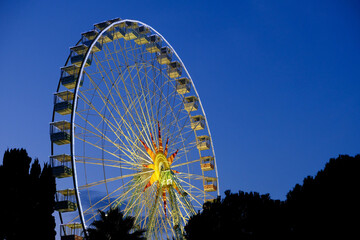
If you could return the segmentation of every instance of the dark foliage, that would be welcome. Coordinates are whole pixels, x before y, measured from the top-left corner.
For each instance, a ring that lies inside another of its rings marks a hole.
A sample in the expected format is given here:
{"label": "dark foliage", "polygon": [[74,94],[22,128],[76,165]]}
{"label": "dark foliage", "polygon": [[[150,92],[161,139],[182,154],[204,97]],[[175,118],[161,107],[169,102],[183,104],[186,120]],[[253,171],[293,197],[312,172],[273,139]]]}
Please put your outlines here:
{"label": "dark foliage", "polygon": [[185,228],[186,233],[186,239],[190,240],[195,239],[219,239],[229,237],[233,239],[264,239],[276,235],[278,240],[282,232],[279,223],[282,218],[282,202],[271,200],[268,194],[264,195],[261,195],[257,193],[245,193],[241,191],[238,193],[231,193],[229,190],[225,191],[226,197],[222,200],[219,199],[212,203],[206,203],[204,204],[202,213],[196,215],[191,218]]}
{"label": "dark foliage", "polygon": [[55,220],[52,215],[54,206],[55,183],[50,166],[45,165],[42,170],[38,160],[36,160],[31,164],[32,160],[24,149],[12,149],[5,152],[3,160],[3,165],[0,166],[0,190],[1,194],[0,201],[0,239],[5,239],[9,240],[18,239],[55,239]]}
{"label": "dark foliage", "polygon": [[319,171],[315,177],[310,177],[305,178],[302,186],[298,184],[287,195],[287,200],[283,202],[276,200],[271,200],[268,194],[262,195],[255,193],[231,193],[228,189],[225,193],[226,197],[222,200],[204,204],[202,212],[192,217],[185,227],[187,240],[200,239],[219,239],[223,238],[240,239],[320,239],[335,238],[346,239],[357,235],[359,208],[358,198],[356,190],[360,181],[358,172],[360,168],[360,155],[353,157],[342,155],[335,159],[330,159],[323,170]]}
{"label": "dark foliage", "polygon": [[124,217],[122,212],[117,208],[113,208],[115,209],[110,209],[107,213],[100,211],[100,219],[93,222],[87,230],[88,232],[88,236],[89,240],[108,240],[112,239],[113,240],[117,239],[126,240],[145,240],[144,234],[146,230],[134,230],[134,223],[135,219],[132,217]]}
{"label": "dark foliage", "polygon": [[348,237],[358,235],[358,217],[360,213],[359,198],[357,194],[357,190],[360,182],[360,177],[359,173],[360,167],[360,155],[353,157],[345,155],[341,155],[336,159],[330,159],[323,170],[319,171],[315,177],[310,177],[305,178],[302,185],[296,185],[287,195],[286,205],[289,216],[290,227],[292,231],[292,238],[297,239],[312,236],[322,239],[338,237],[345,239]]}

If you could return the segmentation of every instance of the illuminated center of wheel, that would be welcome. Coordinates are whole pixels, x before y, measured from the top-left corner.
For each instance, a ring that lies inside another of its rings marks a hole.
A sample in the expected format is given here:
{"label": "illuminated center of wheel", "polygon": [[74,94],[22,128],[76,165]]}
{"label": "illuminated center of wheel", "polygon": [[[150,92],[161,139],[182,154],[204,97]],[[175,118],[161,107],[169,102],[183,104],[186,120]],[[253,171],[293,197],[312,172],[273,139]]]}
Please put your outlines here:
{"label": "illuminated center of wheel", "polygon": [[165,154],[163,152],[159,151],[160,152],[156,153],[154,163],[154,173],[156,176],[158,180],[160,180],[161,172],[163,171],[170,170],[170,165]]}
{"label": "illuminated center of wheel", "polygon": [[147,165],[143,165],[143,167],[148,168],[154,170],[149,181],[145,186],[144,191],[155,183],[157,184],[157,189],[161,188],[162,193],[163,197],[165,214],[166,216],[166,190],[169,190],[169,188],[173,188],[179,192],[179,194],[182,194],[179,189],[179,187],[174,180],[174,173],[178,173],[177,171],[170,169],[174,159],[178,152],[178,150],[167,158],[168,150],[168,143],[169,139],[167,139],[166,145],[164,150],[162,143],[160,125],[158,122],[159,143],[159,147],[155,143],[152,134],[150,133],[152,143],[155,150],[155,154],[140,138],[139,140],[143,145],[146,151],[154,163]]}

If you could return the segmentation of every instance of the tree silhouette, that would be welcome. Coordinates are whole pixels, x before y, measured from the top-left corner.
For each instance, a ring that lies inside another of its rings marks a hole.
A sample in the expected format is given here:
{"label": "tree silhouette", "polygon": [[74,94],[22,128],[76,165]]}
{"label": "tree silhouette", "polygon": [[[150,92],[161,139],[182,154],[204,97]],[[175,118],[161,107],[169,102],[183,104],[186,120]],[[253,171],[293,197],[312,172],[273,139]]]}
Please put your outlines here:
{"label": "tree silhouette", "polygon": [[282,202],[271,200],[268,194],[262,195],[255,192],[245,193],[241,191],[238,193],[232,193],[228,189],[225,193],[226,197],[222,200],[219,199],[212,203],[205,203],[202,212],[190,218],[189,222],[185,227],[186,234],[185,238],[189,240],[196,239],[219,239],[229,237],[239,239],[263,239],[276,236],[276,239],[280,239],[284,233],[280,223],[282,220]]}
{"label": "tree silhouette", "polygon": [[0,239],[5,239],[9,240],[16,239],[55,239],[55,221],[52,215],[54,206],[55,184],[55,180],[52,175],[52,170],[46,163],[42,171],[38,159],[31,164],[32,160],[24,149],[12,149],[5,152],[3,159],[3,165],[0,166],[0,190],[1,194],[0,201]]}
{"label": "tree silhouette", "polygon": [[134,230],[134,224],[135,218],[128,216],[124,217],[122,212],[118,208],[114,208],[105,213],[105,212],[99,210],[100,215],[100,219],[93,222],[87,230],[88,232],[88,236],[89,240],[110,240],[110,239],[114,240],[118,239],[125,240],[143,240],[146,238],[143,236],[146,230]]}
{"label": "tree silhouette", "polygon": [[287,195],[286,205],[288,209],[290,228],[292,233],[291,238],[298,239],[310,236],[323,239],[336,237],[345,238],[357,235],[358,223],[357,219],[360,213],[357,191],[360,181],[360,177],[359,173],[360,167],[360,155],[353,157],[346,155],[341,155],[336,159],[330,159],[323,170],[319,171],[315,177],[309,177],[305,178],[302,185],[297,184]]}
{"label": "tree silhouette", "polygon": [[221,238],[250,239],[330,239],[336,237],[342,239],[349,239],[353,236],[357,236],[360,210],[357,194],[358,186],[360,182],[360,155],[353,157],[341,155],[336,159],[330,159],[323,170],[319,171],[315,177],[308,176],[304,180],[302,185],[297,184],[287,195],[287,201],[271,200],[268,194],[248,193],[241,192],[233,194],[228,189],[223,200],[219,199],[213,203],[204,203],[202,212],[190,218],[185,228],[187,239],[217,239]]}

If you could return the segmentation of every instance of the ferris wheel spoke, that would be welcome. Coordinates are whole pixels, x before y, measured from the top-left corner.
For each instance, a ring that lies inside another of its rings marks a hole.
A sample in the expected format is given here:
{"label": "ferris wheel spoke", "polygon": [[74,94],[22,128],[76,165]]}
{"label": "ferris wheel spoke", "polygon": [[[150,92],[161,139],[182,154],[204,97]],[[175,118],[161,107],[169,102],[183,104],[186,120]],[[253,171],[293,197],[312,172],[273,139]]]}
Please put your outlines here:
{"label": "ferris wheel spoke", "polygon": [[[120,147],[118,144],[114,143],[116,148],[115,151],[120,150],[121,150],[124,155],[128,157],[128,159],[132,160],[133,165],[138,163],[133,159],[140,159],[139,158],[145,161],[147,161],[147,159],[142,158],[139,156],[134,152],[127,149],[123,149],[123,147]],[[87,140],[84,140],[86,139],[79,136],[81,135],[75,135],[76,139],[80,140],[83,142],[88,144],[109,154],[113,156],[113,157],[117,157],[116,153],[110,151],[104,148],[104,145],[101,145],[101,146],[96,143],[93,143]],[[123,159],[123,161],[125,161],[129,164],[131,164],[131,162],[129,162]],[[88,132],[92,132],[87,129],[86,130]],[[135,158],[134,157],[135,155]]]}
{"label": "ferris wheel spoke", "polygon": [[[113,196],[116,192],[120,191],[129,185],[132,186],[131,183],[131,181],[126,182],[128,183],[122,185],[118,188],[106,196],[105,196],[96,203],[90,207],[90,208],[85,211],[86,212],[90,210],[95,208],[96,205],[102,202],[108,197],[114,197],[114,200],[110,202],[106,205],[101,208],[100,210],[103,211],[108,207],[111,206],[117,206],[119,201],[119,198],[125,194],[127,194],[128,193],[120,194],[119,193],[119,197]],[[97,216],[95,215],[92,217],[94,218]]]}
{"label": "ferris wheel spoke", "polygon": [[[154,97],[155,99],[156,95],[151,93],[152,97],[151,96],[147,102],[146,98],[149,94],[149,92],[145,90],[145,89],[142,83],[144,79],[147,80],[148,76],[147,77],[146,67],[144,67],[144,76],[141,78],[138,73],[139,82],[141,94],[142,97],[139,96],[139,94],[137,94],[137,98],[140,100],[141,98],[144,102],[145,110],[143,109],[142,105],[140,105],[142,114],[146,124],[146,128],[150,130],[149,132],[153,132],[154,133],[156,128],[154,122],[148,122],[152,120],[152,119],[155,120],[154,116],[150,116],[149,105],[149,104]],[[132,81],[132,82],[134,86],[134,81]],[[157,135],[155,134],[154,134],[155,136]]]}
{"label": "ferris wheel spoke", "polygon": [[[101,163],[105,162],[108,164],[111,166],[117,167],[120,165],[125,168],[132,170],[136,170],[143,167],[142,164],[130,162],[125,160],[122,158],[117,158],[117,160],[112,159],[100,158],[95,158],[86,156],[82,156],[78,155],[76,156],[75,157],[76,161],[79,162],[85,161],[87,163]],[[112,165],[109,164],[114,164]]]}
{"label": "ferris wheel spoke", "polygon": [[[118,93],[119,96],[121,101],[122,101],[123,106],[124,104],[124,109],[126,109],[126,113],[130,113],[131,111],[130,112],[128,108],[121,97],[122,96]],[[133,116],[131,115],[133,114],[129,114],[134,122],[136,122]],[[136,106],[136,102],[132,101],[134,102],[130,103],[134,106]],[[124,87],[126,91],[128,91],[126,86],[124,83]],[[138,114],[138,119],[142,119],[139,116]],[[137,104],[141,106],[142,105],[141,103]],[[138,131],[140,130],[138,127]],[[136,123],[135,126],[137,126]],[[130,70],[129,71],[131,74]],[[118,89],[117,92],[119,91]],[[137,113],[136,110],[135,112]],[[136,109],[135,107],[134,109]],[[140,99],[139,100],[140,102]],[[141,134],[141,131],[140,132]]]}
{"label": "ferris wheel spoke", "polygon": [[[125,200],[126,199],[122,199],[122,196],[127,195],[135,188],[139,187],[133,184],[133,186],[129,188],[129,190],[123,194],[119,194],[117,198],[116,196],[115,199],[107,205],[103,207],[102,206],[102,211],[103,211],[107,208],[111,206],[116,206],[120,204],[121,202]],[[125,212],[124,210],[123,212]]]}
{"label": "ferris wheel spoke", "polygon": [[[122,140],[120,136],[116,134],[116,131],[112,128],[116,128],[118,130],[120,130],[121,129],[118,122],[117,122],[114,117],[114,120],[118,125],[117,128],[111,122],[107,120],[107,118],[100,113],[88,100],[85,96],[79,97],[92,108],[105,122],[109,126],[110,130],[111,128],[117,137],[119,141],[120,140],[124,146],[126,146],[128,145],[124,142]],[[144,152],[145,151],[138,147],[138,146],[135,142],[128,137],[128,134],[123,133],[125,132],[120,132],[125,139],[129,142],[131,143],[130,146],[135,147],[139,150],[145,154]],[[129,148],[125,148],[128,152],[132,153],[133,151],[132,152]],[[125,120],[125,124],[127,124]],[[98,130],[98,131],[102,132],[99,130]],[[128,129],[127,127],[126,129]],[[132,129],[131,127],[130,129]],[[128,131],[127,133],[129,133]]]}
{"label": "ferris wheel spoke", "polygon": [[[194,194],[197,193],[201,195],[202,197],[206,194],[204,194],[204,190],[180,178],[178,178],[185,190],[191,190],[193,194],[189,194],[190,197],[192,201],[194,201],[201,206],[203,205],[194,197]],[[199,180],[198,178],[197,180]],[[193,190],[194,189],[196,190]],[[199,196],[198,197],[199,199]]]}
{"label": "ferris wheel spoke", "polygon": [[180,172],[178,174],[177,173],[178,179],[185,178],[190,178],[196,180],[201,180],[203,179],[203,175],[195,174],[184,172]]}
{"label": "ferris wheel spoke", "polygon": [[[98,208],[95,207],[102,202],[111,195],[115,192],[120,190],[126,187],[130,182],[130,181],[122,185],[118,188],[116,189],[111,193],[107,195],[106,195],[95,203],[93,204],[90,203],[90,207],[83,211],[84,214],[88,214],[93,215],[85,222],[88,222],[92,220],[93,219],[95,220],[96,217],[99,213]],[[70,221],[72,222],[78,218],[76,216],[75,218]],[[104,209],[99,209],[102,210]]]}
{"label": "ferris wheel spoke", "polygon": [[[123,194],[120,194],[118,198],[116,198],[116,201],[120,203],[123,202],[129,198],[129,194],[136,189],[143,185],[144,185],[145,182],[149,180],[150,176],[148,178],[144,178],[140,183],[139,185],[135,184],[130,185],[130,186],[126,191],[125,190]],[[125,208],[126,210],[126,207]]]}
{"label": "ferris wheel spoke", "polygon": [[[135,111],[136,116],[137,114],[138,119],[142,119],[147,122],[146,123],[147,126],[145,126],[143,125],[143,121],[140,121],[141,127],[144,129],[149,129],[147,119],[145,116],[144,111],[142,105],[143,104],[139,104],[139,110],[142,112],[140,113],[137,111]],[[130,71],[128,66],[128,69],[130,77],[130,82],[132,83],[133,89],[136,89],[134,81],[134,78],[130,75]],[[138,91],[135,91],[135,95],[139,102],[141,101]],[[145,131],[146,137],[149,141],[150,140],[150,136],[146,133],[149,131]],[[136,71],[137,73],[137,77],[139,78],[139,82],[141,79],[139,75],[138,76],[138,71]],[[139,132],[142,132],[140,131],[142,130],[138,129]],[[137,69],[137,64],[136,67]]]}
{"label": "ferris wheel spoke", "polygon": [[[177,116],[174,115],[174,108],[172,105],[171,109],[171,113],[172,113],[174,117],[174,122],[175,120],[177,124],[175,124],[172,126],[176,125],[178,126],[179,129],[178,121],[179,122],[178,116],[182,108],[179,107],[179,108],[177,112]],[[164,98],[166,102],[166,104],[164,105],[169,106],[170,106],[170,104],[167,99],[168,99],[168,96],[164,96],[163,100]],[[181,133],[182,130],[185,126],[185,122],[184,125],[178,133]],[[163,114],[166,115],[168,114]],[[168,130],[170,129],[169,127]],[[169,125],[171,126],[173,125]]]}
{"label": "ferris wheel spoke", "polygon": [[96,202],[97,203],[91,204],[91,206],[89,208],[84,211],[84,213],[85,213],[91,210],[96,208],[97,205],[103,202],[106,198],[111,197],[117,192],[120,191],[128,186],[131,182],[132,181],[128,181],[128,182],[122,185],[114,190],[110,193],[109,193],[105,196]]}
{"label": "ferris wheel spoke", "polygon": [[137,168],[133,168],[122,166],[119,164],[115,165],[107,164],[100,162],[94,162],[82,160],[76,160],[77,163],[83,163],[91,165],[95,165],[107,167],[117,168],[121,168],[129,170],[138,170]]}
{"label": "ferris wheel spoke", "polygon": [[144,174],[144,172],[139,172],[141,173],[136,173],[124,175],[115,177],[102,180],[90,183],[80,186],[79,187],[80,190],[87,188],[88,188],[100,185],[100,184],[104,184],[106,182],[110,182],[126,178]]}
{"label": "ferris wheel spoke", "polygon": [[173,168],[174,168],[187,165],[200,162],[200,159],[195,160],[191,161],[178,164],[170,166]]}
{"label": "ferris wheel spoke", "polygon": [[[178,214],[182,221],[186,222],[186,220],[190,218],[189,208],[188,210],[187,206],[186,208],[182,201],[177,194],[174,194],[176,199],[177,200],[175,200],[178,204],[179,209]],[[182,212],[180,209],[181,207],[183,210]],[[186,215],[185,217],[183,214],[184,212]]]}
{"label": "ferris wheel spoke", "polygon": [[[124,215],[130,214],[128,213],[134,209],[134,208],[139,206],[141,205],[141,201],[140,201],[142,196],[142,192],[134,194],[133,193],[132,197],[137,197],[135,198],[133,203],[129,204],[126,205],[124,211],[123,209]],[[140,186],[136,186],[139,188],[140,188]],[[141,189],[140,191],[142,191]]]}

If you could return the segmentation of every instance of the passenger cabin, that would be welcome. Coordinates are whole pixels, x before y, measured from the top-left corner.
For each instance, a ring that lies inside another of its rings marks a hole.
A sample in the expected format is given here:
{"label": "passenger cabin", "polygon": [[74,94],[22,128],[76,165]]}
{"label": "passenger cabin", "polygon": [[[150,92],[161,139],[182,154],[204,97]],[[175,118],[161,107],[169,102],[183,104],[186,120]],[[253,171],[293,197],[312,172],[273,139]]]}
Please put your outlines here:
{"label": "passenger cabin", "polygon": [[214,158],[210,156],[205,156],[200,158],[201,167],[202,171],[207,171],[214,170]]}
{"label": "passenger cabin", "polygon": [[111,24],[115,22],[121,21],[121,18],[115,18],[107,21],[111,23]]}
{"label": "passenger cabin", "polygon": [[[88,50],[89,46],[90,48],[91,42],[90,44],[86,43],[86,44],[84,43],[70,48],[71,52],[73,52],[79,55],[85,55]],[[102,50],[102,45],[98,42],[96,42],[91,50],[91,54],[92,53],[98,52]]]}
{"label": "passenger cabin", "polygon": [[212,192],[217,190],[217,179],[213,177],[205,177],[204,182],[204,191],[207,192]]}
{"label": "passenger cabin", "polygon": [[125,21],[127,22],[124,22],[122,26],[126,28],[127,29],[137,29],[139,27],[137,22]]}
{"label": "passenger cabin", "polygon": [[[75,65],[70,65],[61,68],[61,76],[60,81],[63,86],[69,89],[74,89],[76,86],[76,84],[80,68],[81,67],[79,67]],[[82,85],[82,83],[79,84]]]}
{"label": "passenger cabin", "polygon": [[57,201],[55,203],[55,210],[59,211],[60,212],[72,212],[77,210],[77,205],[75,202],[75,194],[76,194],[74,189],[64,189],[66,190],[61,190],[57,191],[56,196]]}
{"label": "passenger cabin", "polygon": [[141,45],[149,43],[150,37],[146,35],[151,32],[149,28],[144,26],[140,26],[137,30],[137,31],[139,34],[139,36],[134,40],[136,44]]}
{"label": "passenger cabin", "polygon": [[54,110],[58,113],[62,115],[66,115],[71,113],[72,111],[72,103],[74,96],[74,94],[70,91],[66,90],[68,91],[59,92],[54,94]]}
{"label": "passenger cabin", "polygon": [[205,204],[207,202],[212,203],[216,201],[216,198],[208,198],[206,199],[205,200]]}
{"label": "passenger cabin", "polygon": [[80,68],[78,66],[74,65],[67,65],[69,66],[65,66],[61,68],[61,70],[69,75],[73,75],[78,74]]}
{"label": "passenger cabin", "polygon": [[191,128],[194,130],[203,130],[205,127],[205,120],[204,116],[200,115],[195,115],[197,116],[192,116],[190,117],[191,123]]}
{"label": "passenger cabin", "polygon": [[71,162],[71,156],[66,154],[62,154],[60,155],[56,155],[50,156],[50,162],[52,169],[53,176],[57,178],[62,178],[71,177],[73,173],[72,171]]}
{"label": "passenger cabin", "polygon": [[168,72],[167,72],[170,78],[176,78],[181,76],[182,72],[182,70],[180,62],[176,61],[172,62],[168,65]]}
{"label": "passenger cabin", "polygon": [[104,29],[110,25],[112,23],[109,21],[104,21],[96,24],[94,24],[94,27],[100,31],[104,30]]}
{"label": "passenger cabin", "polygon": [[185,110],[189,112],[194,111],[196,111],[198,109],[199,105],[198,98],[195,96],[189,96],[184,98],[184,106]]}
{"label": "passenger cabin", "polygon": [[[71,59],[71,64],[75,65],[79,67],[81,67],[83,61],[85,57],[85,54],[83,54],[79,55],[74,52],[71,52],[71,56],[70,61]],[[84,66],[87,67],[91,65],[92,59],[91,57],[88,57]]]}
{"label": "passenger cabin", "polygon": [[139,35],[139,34],[136,29],[129,28],[128,30],[127,28],[124,38],[125,40],[129,40],[136,39]]}
{"label": "passenger cabin", "polygon": [[126,33],[126,31],[124,30],[125,29],[119,26],[115,26],[114,29],[113,33],[113,37],[114,41],[116,39],[124,38]]}
{"label": "passenger cabin", "polygon": [[139,26],[138,27],[138,23],[129,21],[125,21],[121,26],[125,27],[126,31],[124,38],[125,40],[129,40],[136,39],[139,35],[139,34],[137,30]]}
{"label": "passenger cabin", "polygon": [[170,64],[170,63],[172,59],[172,52],[170,48],[168,47],[163,47],[160,49],[160,53],[158,53],[157,57],[157,61],[161,64]]}
{"label": "passenger cabin", "polygon": [[188,78],[184,77],[184,78],[177,79],[177,82],[176,89],[179,94],[185,94],[190,92],[191,86],[190,80]]}
{"label": "passenger cabin", "polygon": [[71,125],[69,121],[64,120],[62,121],[54,122],[50,123],[50,136],[52,143],[59,145],[69,144],[71,140],[70,133]]}
{"label": "passenger cabin", "polygon": [[206,150],[210,149],[210,137],[206,135],[202,135],[204,136],[198,136],[197,139],[197,146],[198,150]]}
{"label": "passenger cabin", "polygon": [[105,31],[107,32],[103,32],[98,41],[102,44],[107,43],[113,41],[113,34],[109,31]]}
{"label": "passenger cabin", "polygon": [[61,224],[60,227],[60,232],[61,240],[83,240],[82,234],[83,230],[82,225],[83,224],[74,222],[75,223]]}
{"label": "passenger cabin", "polygon": [[[96,42],[93,46],[92,51],[91,49],[91,53],[98,52],[102,50],[102,45],[98,42]],[[87,46],[85,47],[90,47],[92,45],[93,41],[94,40],[86,40],[86,38],[84,42],[83,40],[83,45]]]}
{"label": "passenger cabin", "polygon": [[161,46],[160,41],[161,43],[161,38],[157,35],[153,35],[149,36],[149,43],[146,44],[146,50],[150,53],[160,52]]}
{"label": "passenger cabin", "polygon": [[82,33],[83,41],[84,42],[85,42],[84,39],[85,38],[90,41],[94,40],[97,36],[98,35],[98,31],[94,30],[90,30],[90,31]]}

